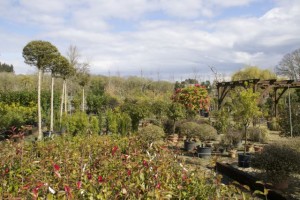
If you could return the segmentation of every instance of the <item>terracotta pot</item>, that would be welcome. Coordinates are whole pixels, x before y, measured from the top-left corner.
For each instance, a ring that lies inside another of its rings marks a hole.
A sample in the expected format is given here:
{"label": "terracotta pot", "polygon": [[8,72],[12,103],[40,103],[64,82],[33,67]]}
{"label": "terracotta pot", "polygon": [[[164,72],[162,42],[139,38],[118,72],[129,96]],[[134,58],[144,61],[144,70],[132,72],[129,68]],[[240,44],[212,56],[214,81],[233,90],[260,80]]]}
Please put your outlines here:
{"label": "terracotta pot", "polygon": [[247,144],[246,146],[245,144],[246,152],[255,152],[253,144]]}
{"label": "terracotta pot", "polygon": [[172,134],[174,135],[170,135],[168,138],[168,141],[172,142],[176,142],[174,143],[178,142],[178,135],[176,134]]}
{"label": "terracotta pot", "polygon": [[261,146],[254,146],[254,149],[256,153],[260,153],[263,149],[263,147]]}
{"label": "terracotta pot", "polygon": [[229,153],[229,157],[234,158],[236,158],[237,150],[230,150]]}
{"label": "terracotta pot", "polygon": [[289,184],[289,179],[287,178],[282,178],[284,179],[275,183],[273,183],[273,187],[278,190],[283,190],[288,188]]}
{"label": "terracotta pot", "polygon": [[213,147],[213,142],[205,142],[205,146],[208,147]]}

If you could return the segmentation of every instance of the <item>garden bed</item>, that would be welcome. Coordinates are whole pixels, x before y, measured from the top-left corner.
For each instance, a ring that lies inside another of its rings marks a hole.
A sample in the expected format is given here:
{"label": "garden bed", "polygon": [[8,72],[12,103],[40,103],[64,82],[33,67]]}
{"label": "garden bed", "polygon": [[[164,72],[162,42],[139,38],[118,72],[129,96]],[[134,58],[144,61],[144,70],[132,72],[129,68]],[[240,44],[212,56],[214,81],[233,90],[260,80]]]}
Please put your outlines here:
{"label": "garden bed", "polygon": [[[251,190],[255,191],[258,190],[263,192],[264,190],[264,185],[261,184],[260,181],[263,180],[263,173],[261,173],[257,170],[255,170],[252,168],[241,168],[237,166],[237,163],[230,163],[232,164],[217,162],[216,165],[216,170],[222,174],[229,177],[231,179],[239,182],[240,184],[249,186]],[[268,192],[268,199],[276,199],[274,200],[286,199],[299,200],[300,198],[300,176],[293,176],[293,177],[290,181],[289,188],[285,190],[282,191],[276,190],[270,185],[265,185],[266,188],[270,189]]]}

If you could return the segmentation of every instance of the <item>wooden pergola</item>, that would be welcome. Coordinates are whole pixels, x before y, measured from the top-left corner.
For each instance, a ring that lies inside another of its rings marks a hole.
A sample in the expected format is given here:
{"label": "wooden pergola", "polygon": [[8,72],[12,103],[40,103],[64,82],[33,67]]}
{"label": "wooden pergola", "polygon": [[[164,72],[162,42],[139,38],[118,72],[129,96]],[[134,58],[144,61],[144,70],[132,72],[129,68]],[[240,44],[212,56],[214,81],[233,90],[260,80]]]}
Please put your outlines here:
{"label": "wooden pergola", "polygon": [[274,91],[274,95],[272,99],[274,103],[274,115],[277,116],[278,104],[279,100],[286,91],[290,88],[300,88],[300,83],[299,81],[289,80],[279,80],[273,79],[267,80],[253,79],[250,79],[246,80],[233,81],[225,82],[219,82],[216,84],[217,88],[218,108],[219,110],[221,107],[224,99],[227,95],[229,91],[237,87],[249,88],[252,87],[253,91],[254,92],[255,92],[259,89],[261,89],[261,95],[259,99],[260,103],[265,97],[269,96],[269,95],[272,90]]}

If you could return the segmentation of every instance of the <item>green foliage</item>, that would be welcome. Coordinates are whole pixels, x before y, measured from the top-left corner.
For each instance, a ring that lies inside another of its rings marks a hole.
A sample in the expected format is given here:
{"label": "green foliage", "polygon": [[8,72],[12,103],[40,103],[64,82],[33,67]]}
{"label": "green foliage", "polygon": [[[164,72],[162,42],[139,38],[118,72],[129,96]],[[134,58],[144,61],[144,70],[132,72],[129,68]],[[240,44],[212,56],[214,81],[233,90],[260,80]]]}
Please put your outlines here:
{"label": "green foliage", "polygon": [[230,112],[228,107],[224,106],[220,108],[221,109],[214,112],[213,115],[215,119],[214,126],[215,127],[219,134],[224,134],[228,133],[228,131],[231,126],[231,118]]}
{"label": "green foliage", "polygon": [[173,129],[172,127],[173,132],[171,133],[175,133],[175,129],[176,121],[183,117],[184,116],[184,112],[185,110],[182,104],[174,102],[171,105],[170,103],[168,107],[167,114],[168,118],[172,120],[173,122]]}
{"label": "green foliage", "polygon": [[35,66],[39,69],[44,70],[47,68],[49,68],[52,64],[53,59],[60,55],[57,48],[54,46],[49,42],[45,41],[39,41],[41,40],[37,41],[32,41],[27,44],[23,49],[23,56],[25,60],[25,63],[31,65]]}
{"label": "green foliage", "polygon": [[[288,106],[285,106],[284,108],[280,110],[279,115],[278,123],[280,127],[281,134],[285,136],[291,136],[290,125],[290,115]],[[291,115],[293,131],[293,136],[300,136],[300,123],[299,125],[300,117],[300,111],[299,106],[300,108],[300,102],[295,102],[294,100],[291,104]]]}
{"label": "green foliage", "polygon": [[101,113],[101,110],[103,110],[105,99],[105,97],[101,95],[96,95],[89,93],[86,98],[87,108],[87,112],[90,113],[97,114]]}
{"label": "green foliage", "polygon": [[118,133],[118,125],[117,116],[115,112],[112,110],[110,109],[106,111],[106,131],[107,133],[111,133],[115,134]]}
{"label": "green foliage", "polygon": [[251,157],[252,166],[259,169],[264,170],[267,174],[269,179],[270,177],[272,181],[277,182],[282,180],[282,179],[286,178],[292,173],[300,173],[300,153],[286,145],[275,144],[271,144],[271,145],[264,146],[264,147],[263,151],[259,154],[255,154],[252,159]]}
{"label": "green foliage", "polygon": [[[75,111],[80,111],[80,107],[82,99],[81,95],[79,93],[75,93],[77,94],[74,94],[72,99],[71,100],[71,104],[74,108]],[[87,113],[90,114],[89,109]],[[95,114],[97,113],[92,113]]]}
{"label": "green foliage", "polygon": [[70,68],[70,64],[68,60],[63,56],[60,55],[53,58],[52,64],[50,65],[50,69],[52,74],[51,75],[55,77],[62,76],[63,76],[65,71],[66,71],[66,69]]}
{"label": "green foliage", "polygon": [[0,61],[0,72],[3,72],[14,73],[14,69],[13,65],[9,65],[5,63],[1,63]]}
{"label": "green foliage", "polygon": [[178,121],[177,120],[182,118],[184,115],[184,108],[181,104],[177,103],[171,103],[173,104],[169,104],[168,108],[167,113],[168,118],[174,121]]}
{"label": "green foliage", "polygon": [[26,107],[16,103],[7,104],[0,102],[0,130],[7,129],[8,129],[13,126],[19,127],[26,124],[32,124],[37,121],[36,120],[36,115],[37,109],[36,105],[32,104]]}
{"label": "green foliage", "polygon": [[163,116],[165,116],[168,108],[168,104],[165,101],[161,100],[157,100],[153,102],[150,109],[151,109],[151,111],[156,117],[156,119],[161,120]]}
{"label": "green foliage", "polygon": [[[234,120],[239,123],[244,127],[245,133],[245,143],[247,143],[248,137],[247,129],[252,121],[259,117],[261,114],[261,112],[258,107],[257,102],[259,95],[258,93],[255,93],[250,89],[246,90],[243,90],[237,94],[234,95],[233,102],[234,107],[233,108],[233,112]],[[246,151],[246,146],[244,152],[245,153]]]}
{"label": "green foliage", "polygon": [[243,136],[241,132],[241,130],[239,130],[234,127],[230,127],[228,130],[228,132],[223,135],[221,139],[221,144],[224,146],[237,147],[238,145],[241,141]]}
{"label": "green foliage", "polygon": [[135,99],[126,99],[124,103],[121,108],[121,110],[129,115],[131,119],[132,127],[132,131],[137,131],[138,129],[139,124],[140,120],[144,119],[145,117],[149,115],[149,111],[150,107],[148,102]]}
{"label": "green foliage", "polygon": [[138,136],[140,139],[148,144],[152,143],[153,142],[158,141],[164,138],[165,136],[165,134],[162,128],[158,126],[150,124],[145,127],[144,127],[138,131]]}
{"label": "green foliage", "polygon": [[291,138],[286,139],[288,140],[282,141],[282,144],[288,146],[293,149],[300,153],[300,137],[295,137]]}
{"label": "green foliage", "polygon": [[89,128],[89,121],[88,117],[85,113],[81,112],[77,112],[69,116],[64,116],[65,119],[63,124],[66,124],[67,130],[67,132],[72,134],[73,135],[82,134],[86,134]]}
{"label": "green foliage", "polygon": [[267,128],[265,127],[249,127],[248,130],[248,136],[249,140],[256,142],[264,143],[268,141],[269,132]]}
{"label": "green foliage", "polygon": [[[204,171],[198,168],[194,169],[184,166],[175,158],[173,153],[161,145],[155,144],[150,148],[144,149],[143,145],[137,137],[117,137],[99,136],[95,135],[91,139],[86,136],[66,137],[59,137],[49,141],[29,143],[21,143],[17,144],[8,142],[0,143],[0,169],[1,173],[0,180],[0,186],[1,194],[3,199],[15,199],[19,198],[30,199],[125,199],[203,199],[240,198],[243,194],[238,188],[221,184],[221,177]],[[188,168],[188,171],[183,170],[183,167]]]}
{"label": "green foliage", "polygon": [[261,113],[257,104],[257,102],[259,95],[258,93],[255,93],[250,89],[246,90],[244,90],[234,95],[233,100],[233,106],[234,104],[233,111],[234,119],[242,125],[245,126],[249,126],[253,119],[258,117],[262,114]]}
{"label": "green foliage", "polygon": [[131,120],[130,116],[126,113],[118,113],[117,117],[118,125],[118,133],[122,135],[122,136],[129,135],[129,134],[131,131]]}
{"label": "green foliage", "polygon": [[90,129],[91,133],[98,134],[100,133],[99,118],[96,116],[90,116],[90,120],[89,118],[90,124]]}
{"label": "green foliage", "polygon": [[266,70],[262,70],[259,68],[255,66],[249,66],[239,71],[232,75],[232,81],[244,80],[251,79],[259,79],[263,80],[276,79],[276,75],[274,73],[267,69]]}
{"label": "green foliage", "polygon": [[[10,104],[14,103],[26,107],[33,105],[34,104],[32,103],[37,101],[37,92],[33,91],[12,91],[8,92],[0,92],[0,102],[2,102],[5,104]],[[50,108],[50,97],[51,95],[49,91],[42,91],[41,96],[41,104],[42,110],[46,112],[46,113],[49,112]],[[60,105],[60,96],[58,92],[54,92],[54,109],[58,109]]]}
{"label": "green foliage", "polygon": [[91,76],[91,82],[89,86],[89,92],[94,95],[96,95],[103,96],[105,92],[105,84],[103,80],[99,77],[95,77]]}
{"label": "green foliage", "polygon": [[179,126],[179,130],[181,135],[186,135],[188,140],[195,139],[200,139],[201,141],[214,140],[216,139],[217,135],[217,131],[211,125],[207,124],[198,124],[194,122],[185,122]]}

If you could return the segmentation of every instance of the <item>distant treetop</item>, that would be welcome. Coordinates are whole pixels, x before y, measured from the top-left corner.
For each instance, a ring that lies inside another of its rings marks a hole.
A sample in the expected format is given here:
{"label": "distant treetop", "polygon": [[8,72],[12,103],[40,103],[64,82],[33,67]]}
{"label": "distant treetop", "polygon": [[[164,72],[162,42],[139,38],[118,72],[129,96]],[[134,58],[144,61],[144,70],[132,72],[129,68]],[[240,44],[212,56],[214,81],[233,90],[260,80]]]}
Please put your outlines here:
{"label": "distant treetop", "polygon": [[14,69],[13,65],[5,64],[7,63],[1,63],[0,61],[0,72],[5,72],[14,73]]}
{"label": "distant treetop", "polygon": [[251,79],[259,79],[263,80],[276,79],[276,74],[267,69],[264,70],[259,68],[260,67],[253,66],[249,66],[237,72],[232,75],[232,81],[244,80]]}

